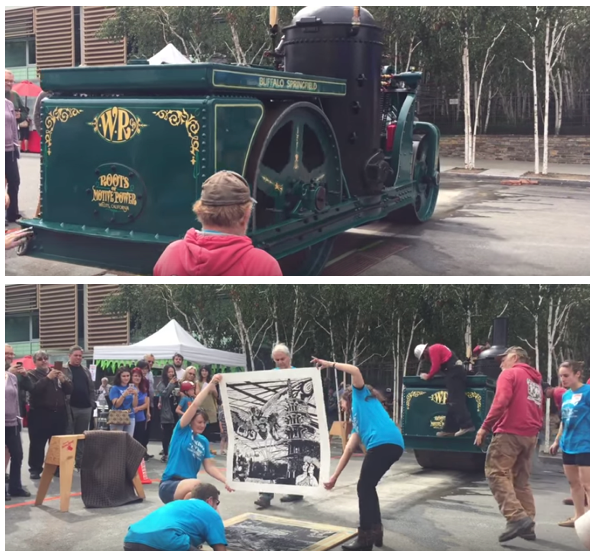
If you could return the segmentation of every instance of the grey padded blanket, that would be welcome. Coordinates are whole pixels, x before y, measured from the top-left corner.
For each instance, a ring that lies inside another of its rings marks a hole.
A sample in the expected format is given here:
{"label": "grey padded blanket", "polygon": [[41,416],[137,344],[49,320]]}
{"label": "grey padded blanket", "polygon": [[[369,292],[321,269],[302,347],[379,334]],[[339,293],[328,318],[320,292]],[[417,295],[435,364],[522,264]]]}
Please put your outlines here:
{"label": "grey padded blanket", "polygon": [[81,469],[81,489],[83,504],[88,508],[101,508],[116,507],[131,503],[143,501],[135,492],[132,482],[145,453],[145,448],[125,432],[117,431],[85,431],[85,438],[83,459]]}

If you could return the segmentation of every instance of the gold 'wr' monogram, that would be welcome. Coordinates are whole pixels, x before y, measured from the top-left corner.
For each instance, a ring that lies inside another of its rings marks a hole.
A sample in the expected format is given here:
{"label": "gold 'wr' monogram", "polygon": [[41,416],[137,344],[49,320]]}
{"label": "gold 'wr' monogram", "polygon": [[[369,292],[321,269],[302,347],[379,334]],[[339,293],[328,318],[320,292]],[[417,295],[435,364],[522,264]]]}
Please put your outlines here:
{"label": "gold 'wr' monogram", "polygon": [[128,109],[117,107],[112,107],[100,113],[89,125],[93,127],[94,131],[107,141],[111,143],[124,143],[130,140],[138,134],[140,134],[141,130],[147,126],[141,122],[140,118],[136,116]]}
{"label": "gold 'wr' monogram", "polygon": [[448,393],[445,391],[439,391],[431,395],[430,399],[434,402],[441,405],[445,405],[447,402],[448,397]]}

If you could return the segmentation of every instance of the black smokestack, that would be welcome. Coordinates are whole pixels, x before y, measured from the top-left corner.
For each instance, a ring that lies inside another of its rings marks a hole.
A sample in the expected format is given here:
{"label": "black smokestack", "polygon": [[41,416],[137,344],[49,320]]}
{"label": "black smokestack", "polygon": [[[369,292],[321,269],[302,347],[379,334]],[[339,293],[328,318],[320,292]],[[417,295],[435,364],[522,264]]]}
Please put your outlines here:
{"label": "black smokestack", "polygon": [[508,317],[502,317],[494,319],[493,332],[493,341],[492,345],[497,346],[508,346]]}

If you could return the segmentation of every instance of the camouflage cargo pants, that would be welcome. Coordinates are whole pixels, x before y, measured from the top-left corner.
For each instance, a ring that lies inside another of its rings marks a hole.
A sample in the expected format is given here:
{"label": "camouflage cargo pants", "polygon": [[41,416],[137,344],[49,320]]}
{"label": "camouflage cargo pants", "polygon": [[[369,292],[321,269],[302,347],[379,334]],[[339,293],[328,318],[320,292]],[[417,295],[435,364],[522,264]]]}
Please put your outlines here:
{"label": "camouflage cargo pants", "polygon": [[491,490],[499,506],[501,512],[507,521],[514,521],[528,517],[535,519],[535,502],[529,482],[532,466],[532,462],[537,442],[537,437],[526,437],[510,434],[496,434],[488,448],[485,471]]}

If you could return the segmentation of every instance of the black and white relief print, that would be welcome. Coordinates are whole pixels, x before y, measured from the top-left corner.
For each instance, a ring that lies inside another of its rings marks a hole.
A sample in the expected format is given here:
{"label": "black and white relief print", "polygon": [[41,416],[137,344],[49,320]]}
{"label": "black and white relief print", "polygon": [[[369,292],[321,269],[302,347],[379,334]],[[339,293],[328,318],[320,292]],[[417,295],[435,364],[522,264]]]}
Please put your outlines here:
{"label": "black and white relief print", "polygon": [[278,493],[299,494],[318,489],[323,481],[328,480],[329,454],[327,426],[319,371],[312,369],[293,369],[284,371],[270,371],[235,374],[225,383],[226,397],[224,403],[231,419],[232,428],[228,417],[228,431],[230,435],[230,452],[228,456],[228,479],[231,470],[231,482],[239,489]]}

